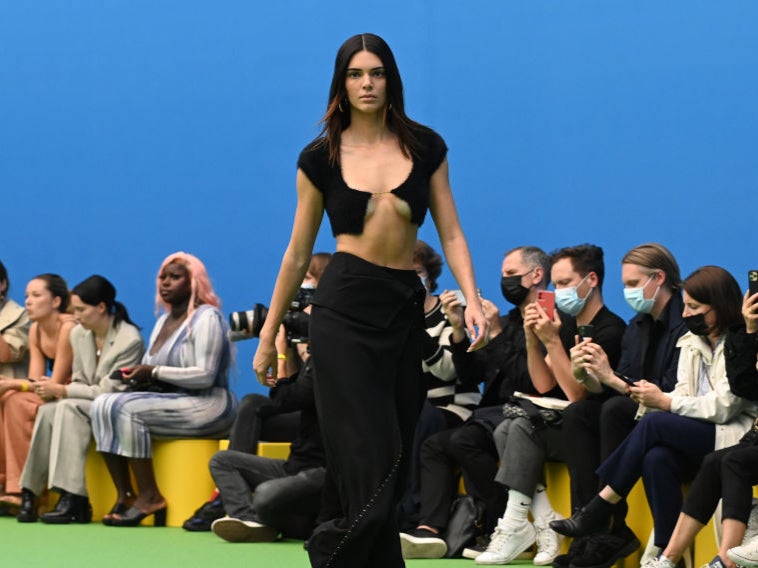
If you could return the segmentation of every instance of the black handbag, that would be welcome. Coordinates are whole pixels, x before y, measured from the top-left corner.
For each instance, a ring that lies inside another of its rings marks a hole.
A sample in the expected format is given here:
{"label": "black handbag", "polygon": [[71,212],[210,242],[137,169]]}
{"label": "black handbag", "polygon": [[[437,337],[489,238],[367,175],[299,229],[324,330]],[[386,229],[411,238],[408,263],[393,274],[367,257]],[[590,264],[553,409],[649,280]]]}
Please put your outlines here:
{"label": "black handbag", "polygon": [[562,421],[562,412],[558,410],[549,409],[537,407],[535,404],[528,400],[514,397],[511,397],[510,401],[503,405],[503,415],[506,419],[525,418],[529,419],[533,426],[537,429],[550,425],[559,425]]}
{"label": "black handbag", "polygon": [[448,547],[445,557],[450,558],[461,557],[464,548],[474,544],[477,538],[484,533],[484,518],[485,508],[483,504],[470,495],[460,495],[451,505],[448,524],[442,535]]}

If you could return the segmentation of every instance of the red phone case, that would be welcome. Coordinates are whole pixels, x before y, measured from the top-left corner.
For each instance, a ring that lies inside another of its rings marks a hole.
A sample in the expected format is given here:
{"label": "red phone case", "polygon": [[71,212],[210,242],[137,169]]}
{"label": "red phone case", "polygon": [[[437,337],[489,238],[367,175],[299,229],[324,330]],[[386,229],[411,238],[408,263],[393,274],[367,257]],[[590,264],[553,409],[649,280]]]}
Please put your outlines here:
{"label": "red phone case", "polygon": [[539,290],[537,293],[537,302],[545,311],[548,317],[552,320],[553,318],[555,306],[555,295],[553,291]]}

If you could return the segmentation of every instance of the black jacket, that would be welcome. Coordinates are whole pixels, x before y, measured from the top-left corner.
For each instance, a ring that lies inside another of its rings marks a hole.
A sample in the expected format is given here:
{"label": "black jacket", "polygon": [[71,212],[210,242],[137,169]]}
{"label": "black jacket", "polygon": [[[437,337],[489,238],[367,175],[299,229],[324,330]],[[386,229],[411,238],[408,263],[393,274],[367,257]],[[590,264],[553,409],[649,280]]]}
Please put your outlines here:
{"label": "black jacket", "polygon": [[737,326],[728,330],[725,345],[725,361],[728,380],[732,393],[752,401],[758,401],[758,371],[756,367],[756,353],[758,353],[758,334],[747,334],[744,326]]}
{"label": "black jacket", "polygon": [[[676,347],[677,340],[688,330],[682,318],[683,301],[679,293],[675,292],[658,321],[648,314],[639,314],[630,321],[622,340],[621,356],[617,371],[635,380],[645,379],[656,384],[665,392],[672,391],[677,381],[677,370],[680,349]],[[660,335],[658,341],[651,343],[651,336],[655,331],[653,326],[658,326]],[[653,350],[649,368],[645,368],[646,355],[649,349]]]}

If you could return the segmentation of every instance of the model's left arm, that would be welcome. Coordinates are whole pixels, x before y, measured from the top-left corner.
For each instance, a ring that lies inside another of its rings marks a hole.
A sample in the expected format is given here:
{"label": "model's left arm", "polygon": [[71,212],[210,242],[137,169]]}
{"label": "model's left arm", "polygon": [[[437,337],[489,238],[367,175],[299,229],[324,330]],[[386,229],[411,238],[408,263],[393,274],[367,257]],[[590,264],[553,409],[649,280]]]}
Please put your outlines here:
{"label": "model's left arm", "polygon": [[430,177],[430,211],[436,227],[447,262],[466,300],[465,318],[468,331],[473,340],[470,349],[474,350],[480,348],[486,344],[488,333],[488,323],[484,317],[478,293],[469,249],[460,224],[449,181],[448,163],[446,158]]}

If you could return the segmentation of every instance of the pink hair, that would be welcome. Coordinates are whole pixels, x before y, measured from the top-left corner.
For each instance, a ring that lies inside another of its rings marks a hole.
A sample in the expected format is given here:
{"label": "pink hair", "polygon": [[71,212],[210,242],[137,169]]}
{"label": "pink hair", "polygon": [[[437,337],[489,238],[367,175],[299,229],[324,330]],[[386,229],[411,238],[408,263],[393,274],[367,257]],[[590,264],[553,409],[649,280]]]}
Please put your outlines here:
{"label": "pink hair", "polygon": [[159,293],[160,283],[160,276],[166,266],[173,263],[183,265],[188,271],[191,284],[191,295],[188,310],[188,320],[198,305],[207,304],[220,309],[221,301],[214,291],[205,266],[198,258],[191,254],[180,251],[168,256],[160,266],[156,280],[156,314],[162,308],[170,312],[171,306],[162,300]]}

